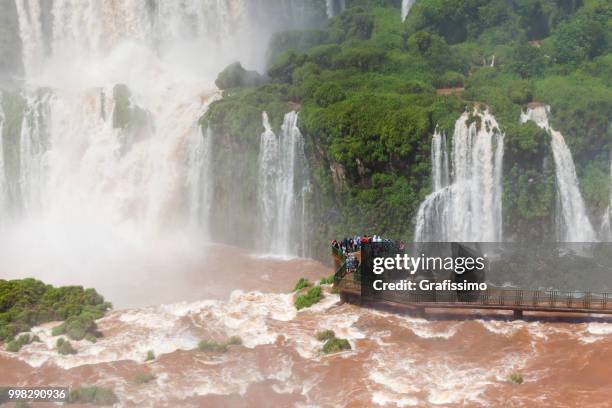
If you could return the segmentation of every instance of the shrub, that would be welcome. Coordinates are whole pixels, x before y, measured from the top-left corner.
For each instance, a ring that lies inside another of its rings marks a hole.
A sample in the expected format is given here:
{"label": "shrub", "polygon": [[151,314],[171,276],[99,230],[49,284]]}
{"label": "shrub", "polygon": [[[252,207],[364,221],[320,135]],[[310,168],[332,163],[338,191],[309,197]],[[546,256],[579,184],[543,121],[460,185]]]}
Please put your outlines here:
{"label": "shrub", "polygon": [[199,342],[198,347],[201,351],[210,352],[220,353],[224,353],[228,350],[228,346],[227,345],[223,343],[219,343],[215,341],[209,340],[203,340]]}
{"label": "shrub", "polygon": [[461,73],[450,71],[445,73],[435,81],[435,85],[440,88],[464,87],[465,77]]}
{"label": "shrub", "polygon": [[156,379],[156,376],[150,373],[138,373],[134,378],[134,382],[139,385],[145,384],[150,382]]}
{"label": "shrub", "polygon": [[52,329],[52,335],[55,336],[65,334],[72,340],[81,340],[85,338],[95,343],[95,338],[97,334],[97,327],[93,319],[93,316],[86,314],[81,314],[81,315],[68,318],[65,322],[57,326]]}
{"label": "shrub", "polygon": [[307,287],[311,286],[311,283],[305,278],[300,278],[296,284],[293,290],[295,292]]}
{"label": "shrub", "polygon": [[226,342],[227,345],[230,346],[239,346],[243,344],[242,339],[238,336],[231,336]]}
{"label": "shrub", "polygon": [[335,338],[335,332],[332,330],[326,330],[317,332],[315,338],[319,341],[327,341],[331,339]]}
{"label": "shrub", "polygon": [[522,375],[519,373],[513,373],[508,376],[508,381],[515,384],[522,384],[524,380],[523,379]]}
{"label": "shrub", "polygon": [[335,275],[333,274],[325,278],[321,279],[320,284],[333,284],[335,279]]}
{"label": "shrub", "polygon": [[[92,321],[102,317],[111,306],[94,289],[84,289],[79,286],[69,286],[57,288],[34,279],[12,280],[0,280],[0,340],[9,341],[21,332],[29,331],[32,326],[54,321],[64,321],[72,317],[83,316]],[[64,334],[68,327],[61,325],[53,329],[54,335]]]}
{"label": "shrub", "polygon": [[323,297],[321,288],[320,286],[316,286],[308,290],[309,291],[304,295],[298,296],[295,302],[295,306],[298,310],[309,307],[319,302]]}
{"label": "shrub", "polygon": [[31,340],[31,342],[41,342],[41,340],[39,336],[38,335],[34,335]]}
{"label": "shrub", "polygon": [[62,355],[72,355],[77,353],[77,351],[68,340],[66,340],[63,338],[59,338],[57,341],[56,345],[58,353]]}
{"label": "shrub", "polygon": [[326,341],[322,349],[325,354],[336,353],[345,350],[350,350],[351,348],[350,343],[345,339],[340,339],[335,337]]}
{"label": "shrub", "polygon": [[20,344],[15,340],[12,340],[7,344],[6,349],[9,352],[17,352],[21,349],[22,345]]}
{"label": "shrub", "polygon": [[148,350],[145,358],[145,362],[154,360],[155,359],[155,355],[153,350]]}
{"label": "shrub", "polygon": [[70,391],[69,398],[69,403],[92,404],[102,406],[106,406],[116,404],[119,400],[112,389],[94,386],[86,386],[73,389]]}
{"label": "shrub", "polygon": [[231,336],[225,341],[220,343],[212,340],[203,340],[199,342],[198,348],[203,351],[210,352],[215,352],[222,353],[226,352],[229,348],[229,346],[239,346],[243,344],[242,339],[238,336]]}
{"label": "shrub", "polygon": [[51,331],[52,336],[57,336],[65,334],[66,331],[66,327],[63,323],[59,325],[52,328],[52,333]]}
{"label": "shrub", "polygon": [[262,84],[265,82],[265,78],[255,71],[248,71],[243,68],[239,61],[230,65],[223,70],[218,76],[215,83],[219,89],[226,89],[245,86],[257,86]]}
{"label": "shrub", "polygon": [[318,105],[322,107],[326,107],[330,105],[341,101],[345,99],[346,95],[342,88],[338,84],[334,83],[331,83],[320,86],[315,92],[314,95],[315,100]]}
{"label": "shrub", "polygon": [[[29,344],[33,341],[33,337],[32,339],[29,334],[24,334],[15,339],[9,341],[6,347],[6,350],[10,352],[18,352],[24,345]],[[36,338],[38,337],[37,335]]]}

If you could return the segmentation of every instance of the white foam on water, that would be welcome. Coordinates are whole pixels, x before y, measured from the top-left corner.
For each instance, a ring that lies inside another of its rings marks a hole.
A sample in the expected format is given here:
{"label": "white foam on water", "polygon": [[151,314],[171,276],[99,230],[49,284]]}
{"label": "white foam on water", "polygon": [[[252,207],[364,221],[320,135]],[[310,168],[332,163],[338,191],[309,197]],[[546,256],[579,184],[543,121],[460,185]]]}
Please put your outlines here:
{"label": "white foam on water", "polygon": [[604,340],[608,340],[612,339],[612,324],[608,323],[603,323],[593,322],[587,324],[585,328],[579,336],[578,338],[580,342],[585,344],[589,344]]}

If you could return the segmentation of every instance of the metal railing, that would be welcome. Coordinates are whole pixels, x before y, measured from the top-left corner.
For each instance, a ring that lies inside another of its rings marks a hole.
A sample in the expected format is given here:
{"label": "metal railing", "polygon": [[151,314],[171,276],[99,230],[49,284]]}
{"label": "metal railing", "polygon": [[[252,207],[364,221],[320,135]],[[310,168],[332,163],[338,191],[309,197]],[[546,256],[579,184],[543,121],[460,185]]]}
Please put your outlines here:
{"label": "metal railing", "polygon": [[[387,291],[373,300],[388,301],[409,304],[426,304],[430,306],[455,305],[464,307],[469,305],[490,308],[517,309],[550,310],[557,310],[572,311],[570,309],[595,312],[600,311],[612,312],[612,294],[603,292],[599,293],[593,292],[576,292],[496,288],[490,288],[483,291],[438,291],[434,290],[428,291]],[[361,290],[361,281],[354,279],[353,274],[347,274],[336,283],[341,290],[357,292]]]}

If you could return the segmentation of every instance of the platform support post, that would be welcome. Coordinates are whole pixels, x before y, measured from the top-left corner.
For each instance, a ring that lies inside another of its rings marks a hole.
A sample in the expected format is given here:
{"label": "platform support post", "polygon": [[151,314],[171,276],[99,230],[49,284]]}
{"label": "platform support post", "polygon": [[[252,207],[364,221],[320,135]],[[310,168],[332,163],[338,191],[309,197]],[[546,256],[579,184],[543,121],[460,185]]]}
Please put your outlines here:
{"label": "platform support post", "polygon": [[513,310],[513,320],[523,320],[523,310],[518,309],[514,309],[516,310]]}

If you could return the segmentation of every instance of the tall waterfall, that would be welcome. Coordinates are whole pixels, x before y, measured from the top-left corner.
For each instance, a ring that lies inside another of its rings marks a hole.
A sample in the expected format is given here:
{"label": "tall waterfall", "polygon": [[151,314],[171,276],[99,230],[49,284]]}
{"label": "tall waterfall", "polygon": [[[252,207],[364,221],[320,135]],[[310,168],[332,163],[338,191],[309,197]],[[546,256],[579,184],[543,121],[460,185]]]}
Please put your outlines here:
{"label": "tall waterfall", "polygon": [[212,186],[212,167],[211,163],[212,155],[212,132],[209,126],[202,137],[200,129],[195,129],[190,136],[189,161],[188,187],[190,196],[189,201],[190,220],[194,229],[201,229],[205,236],[209,237],[210,230],[208,230],[210,213],[213,195]]}
{"label": "tall waterfall", "polygon": [[[210,104],[221,96],[214,84],[215,76],[229,63],[239,60],[248,67],[261,68],[266,60],[264,48],[273,28],[254,20],[252,3],[246,0],[14,0],[16,5],[25,76],[22,89],[15,93],[1,92],[3,100],[11,97],[11,110],[4,109],[0,160],[0,224],[5,224],[0,235],[0,255],[4,266],[10,265],[22,271],[39,271],[41,262],[48,273],[115,270],[121,259],[127,258],[136,270],[155,253],[170,252],[158,249],[162,246],[184,253],[199,252],[208,232],[208,222],[212,199],[211,182],[212,134],[201,129],[198,123]],[[257,18],[264,18],[266,10],[258,10]]]}
{"label": "tall waterfall", "polygon": [[304,153],[304,141],[298,126],[298,114],[293,110],[285,115],[279,138],[272,130],[267,114],[263,112],[263,121],[264,131],[261,136],[259,159],[259,170],[258,187],[260,223],[259,228],[260,250],[265,253],[285,257],[305,256],[305,240],[304,236],[306,216],[305,195],[308,188],[308,180],[306,174],[306,165]]}
{"label": "tall waterfall", "polygon": [[447,186],[449,182],[448,153],[446,139],[446,135],[439,132],[439,129],[436,129],[432,138],[431,158],[432,166],[433,191],[437,191],[442,189]]}
{"label": "tall waterfall", "polygon": [[557,240],[564,242],[591,242],[596,240],[596,234],[588,217],[585,204],[580,191],[573,158],[562,134],[551,127],[548,120],[549,106],[539,106],[534,108],[529,108],[526,112],[521,114],[521,122],[531,120],[550,134],[552,151],[555,163],[557,191]]}
{"label": "tall waterfall", "polygon": [[0,226],[1,228],[7,216],[6,212],[6,208],[8,203],[8,189],[6,173],[5,167],[4,138],[4,126],[6,119],[4,112],[2,100],[2,95],[0,92]]}
{"label": "tall waterfall", "polygon": [[417,242],[475,241],[488,242],[498,242],[502,240],[502,172],[504,148],[504,137],[495,118],[487,111],[474,111],[471,116],[467,111],[456,121],[453,135],[451,159],[452,179],[449,185],[448,170],[448,161],[445,136],[436,131],[432,140],[432,174],[434,191],[421,204],[417,214],[415,236]]}
{"label": "tall waterfall", "polygon": [[326,10],[328,18],[332,18],[334,17],[339,13],[343,11],[346,7],[346,0],[326,0]]}
{"label": "tall waterfall", "polygon": [[401,18],[403,22],[407,18],[412,7],[416,1],[417,0],[402,0],[401,11]]}
{"label": "tall waterfall", "polygon": [[610,183],[610,197],[609,204],[604,213],[602,219],[600,230],[600,235],[602,240],[608,242],[612,241],[612,152],[611,154]]}

